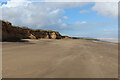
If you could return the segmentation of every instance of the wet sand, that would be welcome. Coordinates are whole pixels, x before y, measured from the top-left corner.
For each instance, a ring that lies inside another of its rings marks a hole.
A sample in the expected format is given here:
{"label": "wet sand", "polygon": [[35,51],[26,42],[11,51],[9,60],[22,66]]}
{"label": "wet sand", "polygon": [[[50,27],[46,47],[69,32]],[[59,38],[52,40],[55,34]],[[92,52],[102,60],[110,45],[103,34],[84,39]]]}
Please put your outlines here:
{"label": "wet sand", "polygon": [[3,49],[2,54],[3,66],[2,64],[3,70],[3,78],[117,78],[118,76],[118,46],[116,43],[104,42],[98,42],[98,43],[90,41],[91,40],[73,39],[53,40],[46,39],[43,39],[39,40],[29,40],[29,42],[3,42]]}

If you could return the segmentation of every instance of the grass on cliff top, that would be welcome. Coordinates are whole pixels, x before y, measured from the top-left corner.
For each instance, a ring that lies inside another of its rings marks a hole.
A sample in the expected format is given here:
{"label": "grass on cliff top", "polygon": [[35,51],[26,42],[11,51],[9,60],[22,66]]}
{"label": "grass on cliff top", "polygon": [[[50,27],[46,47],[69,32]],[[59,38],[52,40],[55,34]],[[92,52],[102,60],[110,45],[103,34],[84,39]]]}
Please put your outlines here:
{"label": "grass on cliff top", "polygon": [[55,31],[50,30],[46,30],[36,29],[31,29],[29,30],[36,31],[42,31],[49,32],[53,32],[60,33]]}
{"label": "grass on cliff top", "polygon": [[3,22],[7,24],[12,24],[8,21],[6,21],[0,20],[0,22]]}
{"label": "grass on cliff top", "polygon": [[34,31],[38,31],[43,32],[41,31],[46,32],[55,32],[59,34],[59,32],[54,31],[50,30],[46,30],[36,29],[31,29],[27,27],[23,27],[15,26],[11,26],[14,27],[24,29],[26,29]]}
{"label": "grass on cliff top", "polygon": [[19,28],[20,28],[22,27],[12,25],[12,27]]}
{"label": "grass on cliff top", "polygon": [[27,27],[23,27],[12,25],[12,27],[20,28],[25,29],[30,29]]}

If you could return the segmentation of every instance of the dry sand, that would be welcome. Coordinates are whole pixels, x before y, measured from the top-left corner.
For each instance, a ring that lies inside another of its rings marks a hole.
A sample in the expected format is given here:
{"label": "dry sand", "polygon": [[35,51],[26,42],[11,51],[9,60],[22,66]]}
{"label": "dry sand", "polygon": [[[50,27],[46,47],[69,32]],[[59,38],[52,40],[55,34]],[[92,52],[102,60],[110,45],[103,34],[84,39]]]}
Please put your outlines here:
{"label": "dry sand", "polygon": [[3,78],[117,78],[118,76],[118,45],[114,43],[104,42],[98,42],[98,43],[87,40],[78,39],[74,40],[70,39],[58,40],[40,39],[42,40],[28,40],[31,42],[3,42],[3,55],[2,53],[3,61]]}

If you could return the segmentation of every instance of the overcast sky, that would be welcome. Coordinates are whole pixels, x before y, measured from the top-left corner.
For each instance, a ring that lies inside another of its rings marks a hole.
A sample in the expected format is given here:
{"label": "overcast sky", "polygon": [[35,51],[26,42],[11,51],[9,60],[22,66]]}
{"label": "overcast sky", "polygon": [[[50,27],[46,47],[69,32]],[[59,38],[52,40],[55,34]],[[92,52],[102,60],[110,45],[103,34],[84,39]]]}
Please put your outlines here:
{"label": "overcast sky", "polygon": [[[95,0],[92,2],[74,2],[71,0],[72,2],[62,2],[66,0],[64,0],[60,2],[53,2],[49,2],[49,0],[34,0],[34,3],[33,0],[4,0],[0,1],[0,19],[11,22],[15,25],[27,27],[35,29],[39,29],[52,30],[58,31],[63,35],[73,36],[84,37],[89,37],[108,38],[117,38],[118,32],[118,2],[94,2]],[[113,0],[108,0],[111,1]],[[1,10],[2,8],[2,12]],[[40,2],[41,1],[43,2]]]}

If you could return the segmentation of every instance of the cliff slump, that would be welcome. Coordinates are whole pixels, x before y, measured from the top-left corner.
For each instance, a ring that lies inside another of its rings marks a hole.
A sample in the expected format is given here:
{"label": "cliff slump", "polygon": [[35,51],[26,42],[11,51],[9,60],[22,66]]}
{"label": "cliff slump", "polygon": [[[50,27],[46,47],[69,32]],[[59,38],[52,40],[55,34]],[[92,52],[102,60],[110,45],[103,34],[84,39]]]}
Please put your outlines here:
{"label": "cliff slump", "polygon": [[0,23],[2,23],[1,28],[2,26],[2,41],[14,41],[22,39],[39,39],[43,38],[48,39],[62,39],[62,37],[59,32],[47,30],[43,30],[37,29],[38,30],[30,29],[25,27],[13,26],[10,22],[6,22],[2,20],[0,20]]}
{"label": "cliff slump", "polygon": [[61,39],[62,37],[59,32],[52,31],[40,30],[30,30],[30,32],[34,37],[35,35],[36,39],[44,38],[49,39]]}

